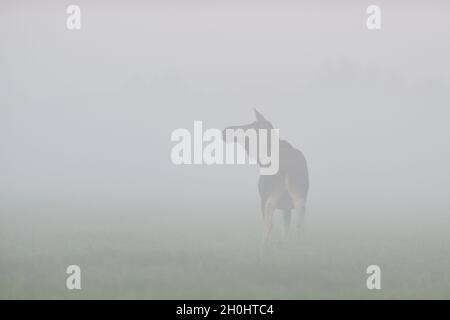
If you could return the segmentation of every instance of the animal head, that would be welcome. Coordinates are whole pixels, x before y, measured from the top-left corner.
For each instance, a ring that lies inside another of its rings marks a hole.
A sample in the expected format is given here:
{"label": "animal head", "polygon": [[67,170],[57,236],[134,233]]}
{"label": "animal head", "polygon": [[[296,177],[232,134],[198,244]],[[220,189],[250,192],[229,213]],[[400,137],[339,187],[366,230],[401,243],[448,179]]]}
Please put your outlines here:
{"label": "animal head", "polygon": [[279,140],[278,129],[274,129],[272,124],[258,111],[254,109],[255,115],[255,120],[249,124],[228,127],[222,131],[222,137],[227,144],[236,143],[242,146],[251,160],[259,164],[262,169],[261,174],[274,174],[278,172],[279,160]]}
{"label": "animal head", "polygon": [[245,131],[249,129],[254,129],[256,130],[265,129],[269,131],[273,129],[273,125],[258,111],[254,108],[255,117],[255,121],[252,122],[248,124],[234,126],[230,126],[226,128],[223,131],[223,136],[225,139],[225,130],[230,129],[236,130],[241,129]]}
{"label": "animal head", "polygon": [[255,109],[254,109],[256,121],[253,122],[255,129],[266,129],[268,130],[273,129],[273,125],[267,120],[265,118],[262,114]]}

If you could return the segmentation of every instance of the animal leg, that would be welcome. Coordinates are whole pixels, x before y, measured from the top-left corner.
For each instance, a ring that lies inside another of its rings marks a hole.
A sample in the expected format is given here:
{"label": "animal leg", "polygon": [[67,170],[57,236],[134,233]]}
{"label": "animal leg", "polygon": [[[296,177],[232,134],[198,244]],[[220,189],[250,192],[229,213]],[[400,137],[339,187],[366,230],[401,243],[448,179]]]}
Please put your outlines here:
{"label": "animal leg", "polygon": [[296,217],[296,230],[299,237],[304,233],[304,225],[306,202],[306,198],[307,188],[303,187],[301,183],[297,183],[299,179],[292,179],[288,175],[286,178],[286,184],[288,192],[291,198],[293,204]]}
{"label": "animal leg", "polygon": [[274,199],[269,199],[266,201],[264,213],[264,218],[266,226],[266,232],[264,240],[264,244],[268,244],[271,238],[273,226],[273,216],[276,206],[276,200]]}
{"label": "animal leg", "polygon": [[304,231],[304,224],[306,205],[306,199],[298,199],[294,200],[294,209],[297,216],[296,219],[297,219],[296,224],[297,233],[299,237],[303,235]]}
{"label": "animal leg", "polygon": [[291,219],[292,215],[290,210],[287,210],[283,211],[283,217],[284,223],[283,234],[283,238],[286,239],[287,239],[291,222]]}

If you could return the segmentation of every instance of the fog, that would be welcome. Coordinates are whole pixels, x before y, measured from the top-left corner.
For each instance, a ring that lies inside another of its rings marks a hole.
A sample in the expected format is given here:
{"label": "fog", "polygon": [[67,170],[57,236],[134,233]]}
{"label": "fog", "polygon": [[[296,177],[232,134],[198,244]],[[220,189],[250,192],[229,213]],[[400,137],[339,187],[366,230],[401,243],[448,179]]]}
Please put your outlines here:
{"label": "fog", "polygon": [[[443,1],[377,1],[382,13],[382,30],[370,31],[366,26],[368,1],[194,1],[187,4],[180,1],[72,1],[81,7],[81,30],[66,29],[66,2],[1,1],[0,10],[0,248],[1,298],[31,297],[72,298],[64,289],[66,265],[80,261],[92,285],[75,297],[154,298],[214,297],[231,298],[371,297],[363,290],[366,266],[381,260],[388,271],[404,265],[392,257],[405,256],[405,264],[426,263],[404,277],[387,271],[390,281],[381,297],[428,297],[431,291],[439,298],[449,297],[450,283],[441,280],[450,261],[449,215],[450,169],[449,127],[450,107],[450,3]],[[234,265],[226,271],[231,283],[243,281],[254,265],[246,257],[255,255],[255,265],[264,268],[257,257],[263,225],[257,188],[258,167],[250,165],[174,165],[170,158],[172,131],[183,127],[192,132],[194,120],[202,120],[205,128],[221,128],[253,122],[255,107],[279,130],[281,137],[303,152],[308,162],[310,185],[307,210],[306,240],[287,244],[289,249],[271,249],[279,268],[303,281],[301,287],[287,289],[277,277],[274,291],[262,289],[267,277],[249,280],[249,286],[232,292],[211,284],[195,285],[202,275],[218,282],[217,267],[225,265],[213,252]],[[357,278],[341,284],[329,280],[325,265],[348,271]],[[135,259],[132,265],[123,264],[114,276],[115,294],[98,279],[111,267]],[[191,270],[192,283],[170,267]],[[185,259],[192,259],[192,270],[184,265]],[[175,289],[175,281],[181,281],[183,289]]]}

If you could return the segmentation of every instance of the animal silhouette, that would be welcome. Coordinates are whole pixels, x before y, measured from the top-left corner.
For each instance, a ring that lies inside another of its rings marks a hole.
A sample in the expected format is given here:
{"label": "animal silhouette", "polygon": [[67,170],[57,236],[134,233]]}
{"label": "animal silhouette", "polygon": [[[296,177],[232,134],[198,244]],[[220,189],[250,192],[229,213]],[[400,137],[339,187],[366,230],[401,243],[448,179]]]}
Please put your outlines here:
{"label": "animal silhouette", "polygon": [[[279,169],[277,173],[273,175],[260,175],[258,185],[258,189],[260,197],[263,219],[267,228],[264,241],[267,244],[270,240],[273,228],[273,216],[276,209],[283,211],[284,229],[284,235],[287,236],[291,225],[292,211],[296,212],[297,216],[296,226],[298,236],[303,232],[306,202],[309,185],[309,179],[306,159],[301,151],[293,147],[286,140],[279,140]],[[226,129],[241,129],[245,130],[252,129],[258,130],[265,129],[270,133],[274,126],[260,113],[255,109],[255,113],[256,121],[245,125],[227,127],[224,131],[224,138]],[[249,147],[247,138],[244,147],[248,153]],[[271,139],[267,139],[268,143],[267,150],[271,151],[270,144]],[[259,134],[257,134],[258,144],[259,146]]]}

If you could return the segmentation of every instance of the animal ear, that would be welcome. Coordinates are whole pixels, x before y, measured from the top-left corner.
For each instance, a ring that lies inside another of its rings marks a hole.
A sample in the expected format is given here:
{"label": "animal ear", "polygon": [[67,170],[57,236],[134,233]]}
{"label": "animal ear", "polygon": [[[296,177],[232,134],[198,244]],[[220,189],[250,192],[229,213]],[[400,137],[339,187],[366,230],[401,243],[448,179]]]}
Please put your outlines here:
{"label": "animal ear", "polygon": [[261,113],[259,113],[255,108],[254,110],[256,119],[258,120],[256,121],[260,121],[262,122],[267,121]]}

